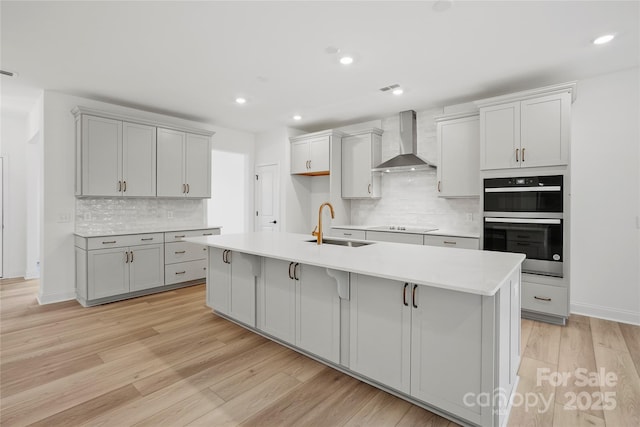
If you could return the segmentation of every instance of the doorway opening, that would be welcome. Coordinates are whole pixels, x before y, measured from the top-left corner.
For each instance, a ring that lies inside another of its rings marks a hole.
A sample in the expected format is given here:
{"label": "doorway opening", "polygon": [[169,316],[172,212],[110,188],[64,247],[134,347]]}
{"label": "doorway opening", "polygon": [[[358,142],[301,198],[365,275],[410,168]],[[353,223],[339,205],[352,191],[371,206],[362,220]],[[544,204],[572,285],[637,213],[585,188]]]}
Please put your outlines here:
{"label": "doorway opening", "polygon": [[221,233],[225,234],[242,233],[246,231],[247,206],[246,199],[247,172],[246,155],[232,152],[212,150],[212,181],[211,185],[212,196],[207,203],[207,218],[210,226],[222,226]]}

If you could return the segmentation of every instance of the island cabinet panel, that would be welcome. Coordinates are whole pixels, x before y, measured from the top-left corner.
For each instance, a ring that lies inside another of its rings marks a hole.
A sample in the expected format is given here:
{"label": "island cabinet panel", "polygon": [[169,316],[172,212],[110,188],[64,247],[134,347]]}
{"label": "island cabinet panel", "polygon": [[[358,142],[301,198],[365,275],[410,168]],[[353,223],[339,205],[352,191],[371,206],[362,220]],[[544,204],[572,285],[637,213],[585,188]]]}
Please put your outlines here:
{"label": "island cabinet panel", "polygon": [[295,344],[295,288],[296,284],[293,278],[293,269],[296,263],[267,258],[264,262],[264,271],[262,287],[259,302],[261,316],[258,324],[258,328],[271,335],[288,343]]}
{"label": "island cabinet panel", "polygon": [[464,397],[468,393],[478,396],[482,391],[482,296],[423,286],[418,286],[413,294],[412,302],[413,306],[411,324],[412,331],[411,348],[411,395],[418,399],[448,411],[464,415],[469,419],[481,415],[480,406],[466,406]]}
{"label": "island cabinet panel", "polygon": [[255,327],[256,277],[258,260],[254,256],[228,250],[210,248],[209,257],[209,265],[207,285],[207,298],[211,307],[215,310],[251,327]]}
{"label": "island cabinet panel", "polygon": [[258,329],[283,341],[335,363],[339,363],[340,353],[340,302],[335,281],[327,274],[326,269],[298,263],[266,258],[264,262],[264,272],[257,303],[259,315],[257,323]]}
{"label": "island cabinet panel", "polygon": [[350,369],[377,382],[408,394],[410,390],[410,361],[411,315],[410,298],[411,288],[409,284],[370,276],[351,273],[350,337]]}

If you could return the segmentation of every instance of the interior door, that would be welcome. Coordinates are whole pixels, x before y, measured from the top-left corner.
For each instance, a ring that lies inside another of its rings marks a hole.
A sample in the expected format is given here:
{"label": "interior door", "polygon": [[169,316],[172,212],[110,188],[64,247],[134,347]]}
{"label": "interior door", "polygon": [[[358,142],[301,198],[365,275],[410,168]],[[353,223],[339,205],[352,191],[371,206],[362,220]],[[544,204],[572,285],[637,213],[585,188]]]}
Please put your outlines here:
{"label": "interior door", "polygon": [[279,169],[277,164],[264,165],[256,167],[255,195],[256,199],[256,216],[255,231],[280,231],[279,210],[279,181],[278,177]]}

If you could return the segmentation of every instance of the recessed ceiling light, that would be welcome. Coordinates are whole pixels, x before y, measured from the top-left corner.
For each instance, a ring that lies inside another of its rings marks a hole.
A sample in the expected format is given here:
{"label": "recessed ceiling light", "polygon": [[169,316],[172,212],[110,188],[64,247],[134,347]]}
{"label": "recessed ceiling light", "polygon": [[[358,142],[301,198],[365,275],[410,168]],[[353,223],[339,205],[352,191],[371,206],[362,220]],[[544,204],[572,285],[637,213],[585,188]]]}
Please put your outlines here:
{"label": "recessed ceiling light", "polygon": [[386,173],[390,173],[390,169],[386,169],[385,171]]}
{"label": "recessed ceiling light", "polygon": [[613,34],[606,34],[608,35],[603,35],[597,38],[593,41],[593,44],[598,45],[606,44],[607,43],[611,41],[615,38],[615,35]]}
{"label": "recessed ceiling light", "polygon": [[395,95],[402,95],[403,93],[403,89],[401,88],[398,88],[394,89],[392,93]]}
{"label": "recessed ceiling light", "polygon": [[235,99],[235,102],[239,104],[244,104],[246,103],[246,99],[242,97],[239,97]]}
{"label": "recessed ceiling light", "polygon": [[354,60],[353,57],[349,56],[341,56],[339,60],[341,64],[345,65],[349,65],[353,63]]}
{"label": "recessed ceiling light", "polygon": [[294,120],[298,121],[302,119],[303,118],[299,115],[294,115],[293,118]]}

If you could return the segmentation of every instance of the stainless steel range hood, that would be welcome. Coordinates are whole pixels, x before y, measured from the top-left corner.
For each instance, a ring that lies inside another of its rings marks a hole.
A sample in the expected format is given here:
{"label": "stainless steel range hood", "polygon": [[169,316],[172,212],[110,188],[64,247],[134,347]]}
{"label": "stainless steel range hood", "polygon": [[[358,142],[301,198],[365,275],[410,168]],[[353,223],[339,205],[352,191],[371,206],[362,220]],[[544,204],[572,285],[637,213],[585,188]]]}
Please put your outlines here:
{"label": "stainless steel range hood", "polygon": [[400,154],[384,162],[372,169],[375,172],[400,172],[421,170],[425,170],[436,167],[417,155],[416,111],[411,110],[399,112],[400,148]]}

